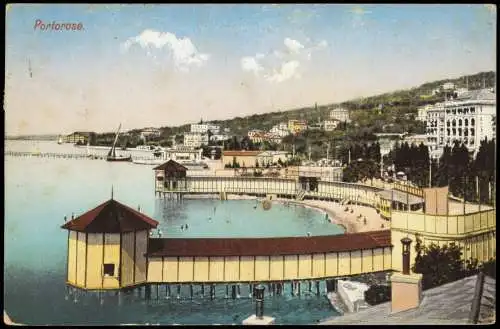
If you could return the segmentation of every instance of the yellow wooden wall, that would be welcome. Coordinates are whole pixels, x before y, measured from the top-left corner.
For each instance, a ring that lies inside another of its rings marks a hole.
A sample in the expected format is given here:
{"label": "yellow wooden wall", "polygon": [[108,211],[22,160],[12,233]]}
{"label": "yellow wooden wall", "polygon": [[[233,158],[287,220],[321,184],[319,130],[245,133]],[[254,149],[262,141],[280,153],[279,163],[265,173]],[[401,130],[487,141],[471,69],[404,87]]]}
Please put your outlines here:
{"label": "yellow wooden wall", "polygon": [[120,234],[115,234],[108,233],[104,234],[105,238],[103,264],[115,264],[113,276],[103,276],[103,289],[117,288],[120,286],[119,281],[120,252]]}
{"label": "yellow wooden wall", "polygon": [[135,268],[134,259],[134,240],[135,236],[134,232],[127,232],[122,234],[122,243],[121,266],[121,286],[126,286],[133,285],[135,281],[134,280],[134,266]]}
{"label": "yellow wooden wall", "polygon": [[77,232],[75,231],[69,231],[68,242],[68,251],[67,277],[67,281],[71,284],[77,285],[76,284],[76,268],[77,264],[76,261],[77,261],[76,257],[77,253],[76,254],[77,242]]}
{"label": "yellow wooden wall", "polygon": [[148,282],[165,283],[192,282],[250,282],[318,279],[329,277],[352,275],[369,272],[387,271],[392,269],[392,255],[391,248],[387,247],[347,252],[276,256],[248,256],[208,257],[151,257],[148,261]]}
{"label": "yellow wooden wall", "polygon": [[103,280],[102,281],[103,275],[103,248],[102,241],[103,233],[88,233],[87,236],[87,278],[86,287],[89,289],[97,289],[102,288]]}
{"label": "yellow wooden wall", "polygon": [[147,266],[147,259],[144,255],[147,253],[147,249],[149,236],[149,230],[135,231],[135,243],[136,247],[135,254],[135,275],[134,282],[137,283],[145,282],[147,280],[146,276]]}
{"label": "yellow wooden wall", "polygon": [[86,255],[86,234],[81,232],[77,232],[76,251],[77,254],[76,259],[77,266],[76,267],[76,285],[81,286],[85,286],[85,277]]}

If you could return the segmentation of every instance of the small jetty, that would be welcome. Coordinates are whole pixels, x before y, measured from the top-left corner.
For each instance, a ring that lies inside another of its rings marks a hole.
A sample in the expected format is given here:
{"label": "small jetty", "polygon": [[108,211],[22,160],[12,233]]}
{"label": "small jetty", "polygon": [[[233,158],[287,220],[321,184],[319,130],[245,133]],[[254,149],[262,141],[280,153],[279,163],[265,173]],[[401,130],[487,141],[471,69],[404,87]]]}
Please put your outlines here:
{"label": "small jetty", "polygon": [[5,156],[22,157],[34,157],[51,158],[74,159],[105,159],[105,156],[97,155],[91,155],[76,153],[64,153],[42,152],[31,152],[9,151],[5,151],[4,154]]}

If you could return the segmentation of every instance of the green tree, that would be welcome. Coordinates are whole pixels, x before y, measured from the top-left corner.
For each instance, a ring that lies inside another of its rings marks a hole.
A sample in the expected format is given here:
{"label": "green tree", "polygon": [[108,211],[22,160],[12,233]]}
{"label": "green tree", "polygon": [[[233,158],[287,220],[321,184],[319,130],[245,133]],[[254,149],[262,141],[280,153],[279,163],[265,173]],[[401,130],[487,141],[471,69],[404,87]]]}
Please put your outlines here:
{"label": "green tree", "polygon": [[365,301],[370,305],[376,305],[381,303],[386,302],[391,300],[391,286],[379,285],[374,285],[364,292]]}

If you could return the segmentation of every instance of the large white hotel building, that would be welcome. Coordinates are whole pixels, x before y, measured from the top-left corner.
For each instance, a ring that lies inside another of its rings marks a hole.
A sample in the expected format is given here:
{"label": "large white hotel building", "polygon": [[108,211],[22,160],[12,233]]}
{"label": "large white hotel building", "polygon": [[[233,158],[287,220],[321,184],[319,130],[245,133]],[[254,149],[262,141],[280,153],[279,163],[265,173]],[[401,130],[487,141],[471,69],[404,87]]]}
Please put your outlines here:
{"label": "large white hotel building", "polygon": [[422,121],[425,116],[426,126],[427,144],[429,148],[431,157],[435,159],[440,158],[446,145],[452,146],[455,140],[465,144],[468,149],[476,155],[480,145],[480,142],[486,138],[489,140],[496,139],[496,94],[490,90],[486,89],[480,89],[467,92],[452,100],[450,100],[420,109],[418,118]]}

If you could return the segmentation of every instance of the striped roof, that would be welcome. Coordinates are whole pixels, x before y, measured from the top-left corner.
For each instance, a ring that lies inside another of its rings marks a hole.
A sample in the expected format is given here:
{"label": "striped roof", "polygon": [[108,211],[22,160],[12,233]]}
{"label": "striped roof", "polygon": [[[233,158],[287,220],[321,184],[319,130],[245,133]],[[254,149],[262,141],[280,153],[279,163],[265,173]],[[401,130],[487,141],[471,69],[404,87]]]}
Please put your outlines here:
{"label": "striped roof", "polygon": [[381,231],[377,231],[329,236],[301,237],[263,238],[154,238],[149,240],[148,257],[163,257],[225,256],[263,256],[309,254],[315,253],[338,252],[353,251],[363,249],[371,249],[391,246],[390,230],[385,230]]}
{"label": "striped roof", "polygon": [[61,228],[76,231],[91,233],[117,233],[156,228],[158,224],[158,222],[142,213],[131,208],[113,199],[111,199],[106,202],[64,224]]}

